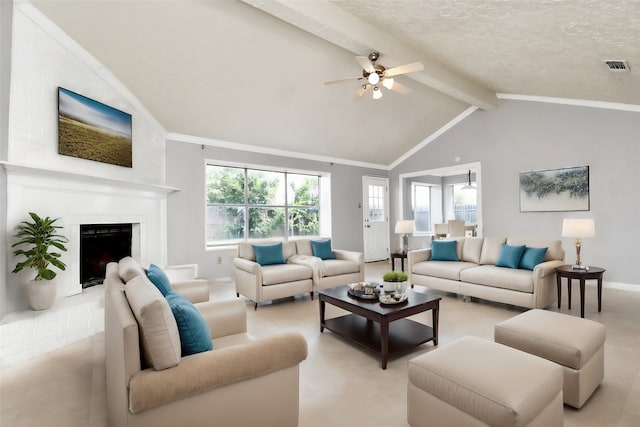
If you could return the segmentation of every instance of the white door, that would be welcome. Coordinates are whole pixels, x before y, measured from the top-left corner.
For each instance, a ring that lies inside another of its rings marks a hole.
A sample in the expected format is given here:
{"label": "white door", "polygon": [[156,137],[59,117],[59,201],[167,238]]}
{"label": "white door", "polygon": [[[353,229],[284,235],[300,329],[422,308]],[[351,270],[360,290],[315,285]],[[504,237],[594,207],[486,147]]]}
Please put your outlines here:
{"label": "white door", "polygon": [[364,258],[365,262],[384,260],[389,257],[389,221],[388,208],[389,204],[388,199],[388,179],[384,178],[372,177],[365,176],[363,179],[363,198]]}

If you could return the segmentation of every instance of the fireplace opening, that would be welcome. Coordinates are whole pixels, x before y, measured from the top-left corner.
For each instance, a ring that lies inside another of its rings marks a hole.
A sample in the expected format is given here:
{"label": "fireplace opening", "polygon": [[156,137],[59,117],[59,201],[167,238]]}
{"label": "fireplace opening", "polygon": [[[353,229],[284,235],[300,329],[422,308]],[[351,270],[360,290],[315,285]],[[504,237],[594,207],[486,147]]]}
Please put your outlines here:
{"label": "fireplace opening", "polygon": [[92,286],[102,284],[105,276],[106,266],[109,262],[115,261],[116,262],[125,257],[132,255],[132,224],[80,224],[80,279],[83,289]]}

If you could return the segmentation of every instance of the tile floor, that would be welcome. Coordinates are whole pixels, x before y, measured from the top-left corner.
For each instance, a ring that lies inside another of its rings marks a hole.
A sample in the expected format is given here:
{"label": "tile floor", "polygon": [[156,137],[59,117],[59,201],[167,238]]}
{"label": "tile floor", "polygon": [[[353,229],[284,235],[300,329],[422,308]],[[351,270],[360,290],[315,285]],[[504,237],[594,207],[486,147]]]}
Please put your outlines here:
{"label": "tile floor", "polygon": [[[317,301],[307,295],[260,306],[255,312],[247,300],[249,330],[258,337],[286,331],[300,331],[308,341],[309,357],[300,366],[300,427],[333,426],[406,426],[406,398],[407,360],[434,349],[431,343],[424,344],[411,353],[391,360],[387,370],[381,370],[376,357],[328,332],[319,333]],[[107,427],[105,403],[104,341],[102,332],[94,336],[20,364],[0,370],[0,427],[86,427]],[[587,286],[586,317],[607,325],[607,341],[605,345],[605,380],[581,411],[565,406],[565,427],[640,426],[640,293],[605,288],[603,295],[603,311],[598,314],[595,287]],[[463,302],[463,298],[441,293],[440,345],[465,335],[473,335],[492,340],[494,324],[520,313],[522,309],[504,305],[477,301]],[[212,283],[212,299],[235,298],[234,284],[227,282]],[[378,281],[382,273],[390,267],[387,262],[367,264],[366,272],[367,280]],[[579,315],[578,292],[574,290],[572,311],[566,309],[566,292],[560,312]],[[430,312],[413,318],[430,324]],[[328,316],[339,314],[339,309],[328,306]]]}

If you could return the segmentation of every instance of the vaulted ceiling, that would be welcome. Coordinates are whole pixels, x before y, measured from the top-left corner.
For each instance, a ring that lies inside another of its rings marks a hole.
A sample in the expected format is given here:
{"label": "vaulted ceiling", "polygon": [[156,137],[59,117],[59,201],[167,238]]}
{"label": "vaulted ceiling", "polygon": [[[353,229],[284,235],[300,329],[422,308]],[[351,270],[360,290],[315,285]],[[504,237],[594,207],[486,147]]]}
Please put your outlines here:
{"label": "vaulted ceiling", "polygon": [[[364,164],[390,165],[469,107],[499,108],[498,95],[512,94],[640,105],[640,0],[415,0],[276,0],[72,1],[33,1],[38,9],[113,72],[173,136],[187,135]],[[378,63],[388,67],[419,61],[425,70],[396,78],[412,91],[405,96],[385,89],[383,99],[373,100],[369,93],[357,98],[358,80],[326,85],[326,81],[358,76],[363,71],[353,57],[375,51],[382,53]],[[608,72],[602,60],[628,60],[630,72]]]}

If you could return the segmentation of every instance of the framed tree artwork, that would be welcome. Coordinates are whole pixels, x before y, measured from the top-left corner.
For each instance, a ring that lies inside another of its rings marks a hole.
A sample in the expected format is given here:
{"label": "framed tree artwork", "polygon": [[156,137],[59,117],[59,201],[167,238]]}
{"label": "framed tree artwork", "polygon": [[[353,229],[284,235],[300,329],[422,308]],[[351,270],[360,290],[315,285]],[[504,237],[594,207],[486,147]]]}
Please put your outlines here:
{"label": "framed tree artwork", "polygon": [[519,177],[520,199],[520,212],[580,211],[590,211],[589,176],[589,166],[580,166],[557,169],[522,172]]}

